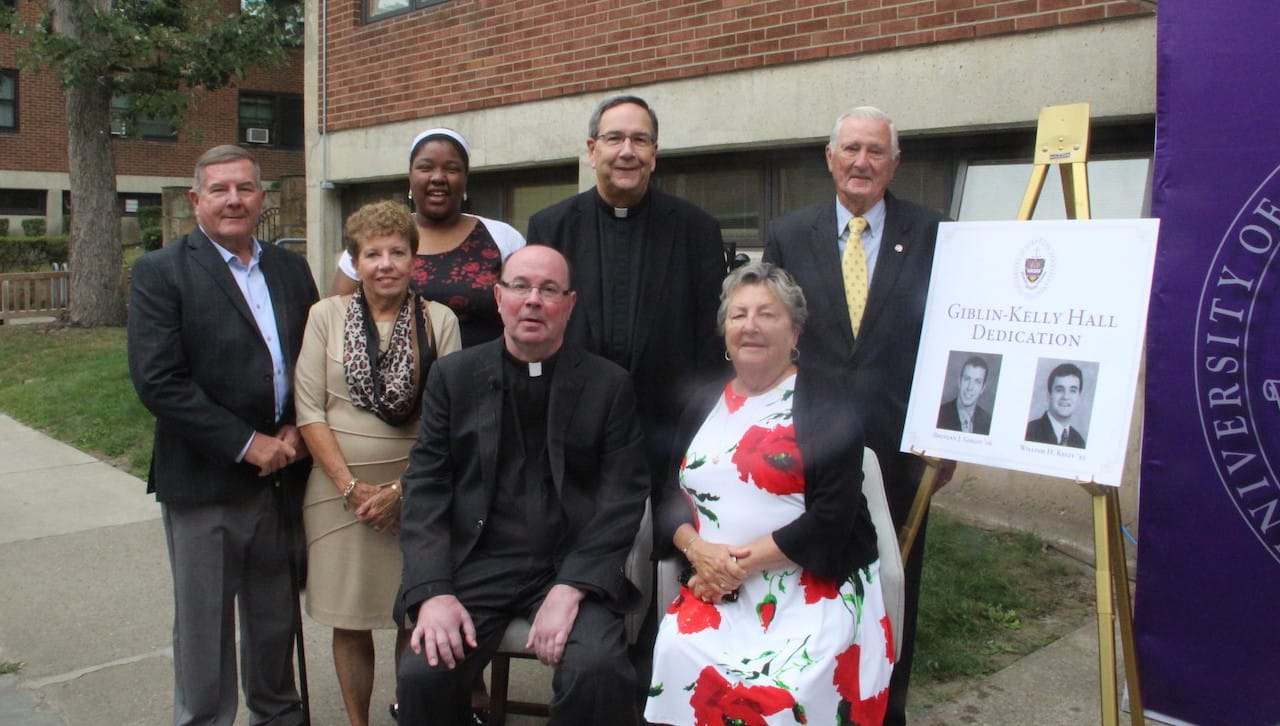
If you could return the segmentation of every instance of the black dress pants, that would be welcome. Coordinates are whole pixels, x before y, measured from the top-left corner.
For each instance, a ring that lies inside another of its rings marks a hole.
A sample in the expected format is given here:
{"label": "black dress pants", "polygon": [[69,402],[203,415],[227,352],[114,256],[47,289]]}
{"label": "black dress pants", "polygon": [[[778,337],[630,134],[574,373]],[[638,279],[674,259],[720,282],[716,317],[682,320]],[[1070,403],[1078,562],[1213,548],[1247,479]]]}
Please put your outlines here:
{"label": "black dress pants", "polygon": [[[442,664],[431,668],[423,656],[407,651],[400,664],[396,686],[401,726],[465,726],[469,724],[471,686],[494,654],[510,621],[517,616],[532,620],[555,579],[551,569],[532,570],[508,558],[474,558],[461,567],[454,583],[455,595],[468,612],[476,629],[478,647],[468,652],[452,671]],[[590,597],[582,601],[561,662],[554,672],[549,725],[608,724],[627,726],[639,722],[633,697],[637,678],[627,655],[623,616]]]}

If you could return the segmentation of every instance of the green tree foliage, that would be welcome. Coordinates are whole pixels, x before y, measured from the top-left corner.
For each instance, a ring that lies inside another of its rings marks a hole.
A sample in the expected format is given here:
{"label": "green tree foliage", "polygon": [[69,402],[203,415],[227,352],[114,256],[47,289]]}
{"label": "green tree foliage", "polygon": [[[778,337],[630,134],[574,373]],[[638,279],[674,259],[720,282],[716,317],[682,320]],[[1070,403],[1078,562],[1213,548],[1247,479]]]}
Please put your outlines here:
{"label": "green tree foliage", "polygon": [[217,90],[244,76],[249,69],[284,62],[286,46],[301,29],[287,21],[299,17],[299,1],[251,0],[245,3],[246,12],[226,14],[215,0],[115,0],[111,2],[73,0],[63,3],[75,14],[80,38],[55,30],[52,10],[47,10],[36,23],[22,23],[9,11],[8,31],[30,42],[20,57],[26,68],[53,70],[63,87],[106,83],[113,96],[128,95],[134,114],[171,120],[179,128],[196,90]]}
{"label": "green tree foliage", "polygon": [[27,43],[19,57],[25,69],[53,72],[66,94],[68,146],[73,214],[71,230],[71,321],[79,326],[116,325],[124,322],[124,301],[112,137],[109,131],[111,97],[127,96],[134,115],[172,121],[179,129],[196,93],[222,88],[243,77],[249,68],[281,62],[285,57],[285,46],[295,43],[300,31],[300,0],[245,0],[245,12],[227,12],[218,0],[46,0],[45,10],[35,22],[23,21],[8,5],[0,5],[0,28]]}

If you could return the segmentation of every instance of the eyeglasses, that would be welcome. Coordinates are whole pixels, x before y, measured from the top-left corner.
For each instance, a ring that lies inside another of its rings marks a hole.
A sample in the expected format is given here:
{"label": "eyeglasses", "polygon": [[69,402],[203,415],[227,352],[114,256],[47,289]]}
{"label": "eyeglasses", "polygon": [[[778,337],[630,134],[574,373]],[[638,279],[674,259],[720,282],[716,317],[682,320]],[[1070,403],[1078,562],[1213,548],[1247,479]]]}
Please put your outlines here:
{"label": "eyeglasses", "polygon": [[648,133],[638,133],[628,134],[616,131],[596,135],[596,139],[600,141],[606,146],[612,148],[620,148],[629,140],[634,150],[647,150],[656,145],[655,139]]}
{"label": "eyeglasses", "polygon": [[572,290],[564,289],[553,283],[547,283],[538,286],[534,286],[522,281],[510,282],[500,281],[496,284],[520,297],[527,297],[530,292],[536,290],[542,299],[550,301],[558,300],[569,294]]}

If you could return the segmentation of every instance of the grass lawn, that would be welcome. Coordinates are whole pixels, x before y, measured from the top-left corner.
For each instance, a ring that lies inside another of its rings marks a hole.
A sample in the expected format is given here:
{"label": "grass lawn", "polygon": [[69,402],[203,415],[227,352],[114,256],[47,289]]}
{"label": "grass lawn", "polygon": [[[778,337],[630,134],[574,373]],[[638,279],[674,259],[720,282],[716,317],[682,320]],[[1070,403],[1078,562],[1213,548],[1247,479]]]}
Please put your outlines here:
{"label": "grass lawn", "polygon": [[910,695],[913,704],[925,704],[950,697],[977,678],[988,675],[1090,621],[1094,616],[1094,581],[1092,568],[1048,547],[1034,535],[990,531],[965,525],[936,509],[931,514],[926,546],[916,651]]}
{"label": "grass lawn", "polygon": [[[1092,618],[1093,578],[1090,570],[1045,546],[1033,536],[988,531],[964,525],[936,510],[930,517],[911,703],[925,704],[947,697],[971,682],[1054,640]],[[142,477],[149,463],[153,419],[138,402],[127,374],[124,330],[119,328],[86,329],[37,325],[0,325],[0,412]]]}
{"label": "grass lawn", "polygon": [[80,329],[58,325],[0,325],[0,412],[143,478],[150,462],[153,419],[138,401],[128,376],[124,328]]}

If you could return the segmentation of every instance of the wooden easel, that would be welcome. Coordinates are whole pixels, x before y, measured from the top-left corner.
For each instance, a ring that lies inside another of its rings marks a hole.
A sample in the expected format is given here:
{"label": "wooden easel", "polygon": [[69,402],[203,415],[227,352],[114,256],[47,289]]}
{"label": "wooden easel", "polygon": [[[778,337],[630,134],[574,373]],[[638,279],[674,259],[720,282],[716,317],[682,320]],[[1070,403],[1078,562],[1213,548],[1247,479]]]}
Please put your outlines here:
{"label": "wooden easel", "polygon": [[[1104,726],[1118,726],[1119,706],[1114,626],[1118,617],[1129,693],[1131,724],[1145,724],[1144,720],[1126,559],[1123,544],[1118,488],[1087,482],[1077,482],[1092,496],[1094,531],[1101,721]],[[1089,138],[1089,104],[1081,104],[1043,107],[1039,117],[1032,174],[1017,216],[1018,221],[1030,221],[1038,202],[1050,165],[1059,165],[1067,217],[1071,219],[1088,219],[1090,215],[1086,164]],[[903,561],[908,557],[936,486],[944,462],[934,457],[923,456],[927,465],[907,520],[899,534]]]}

